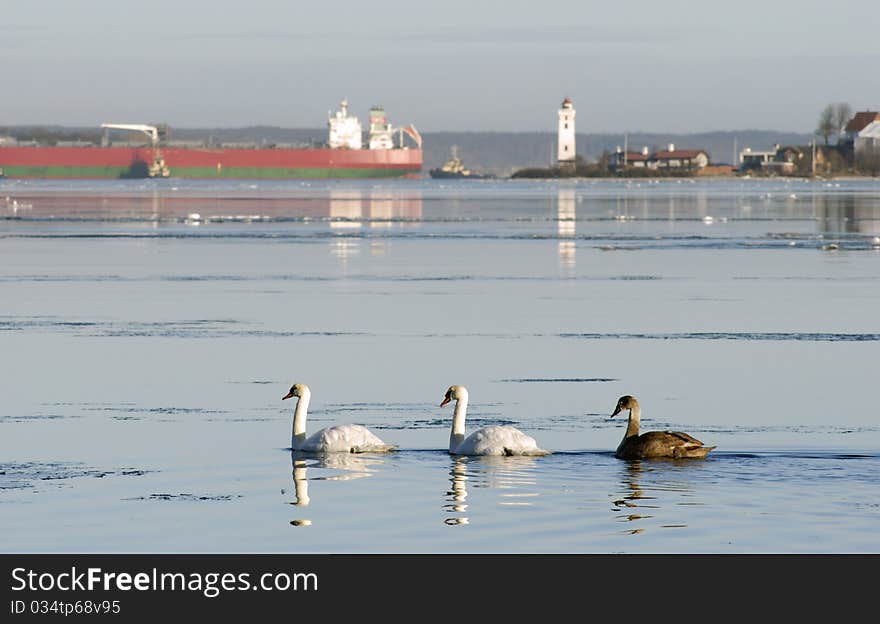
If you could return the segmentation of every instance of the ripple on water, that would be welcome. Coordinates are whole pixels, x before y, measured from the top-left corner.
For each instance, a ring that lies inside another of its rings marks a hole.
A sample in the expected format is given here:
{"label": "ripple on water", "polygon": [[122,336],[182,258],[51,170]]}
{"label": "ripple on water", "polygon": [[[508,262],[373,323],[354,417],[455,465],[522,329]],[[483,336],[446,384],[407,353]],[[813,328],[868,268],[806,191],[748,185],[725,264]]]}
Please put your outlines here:
{"label": "ripple on water", "polygon": [[37,489],[43,484],[51,482],[60,484],[69,480],[83,478],[102,478],[110,476],[142,476],[154,471],[132,468],[122,468],[110,470],[89,467],[82,463],[68,462],[10,462],[0,464],[0,490]]}

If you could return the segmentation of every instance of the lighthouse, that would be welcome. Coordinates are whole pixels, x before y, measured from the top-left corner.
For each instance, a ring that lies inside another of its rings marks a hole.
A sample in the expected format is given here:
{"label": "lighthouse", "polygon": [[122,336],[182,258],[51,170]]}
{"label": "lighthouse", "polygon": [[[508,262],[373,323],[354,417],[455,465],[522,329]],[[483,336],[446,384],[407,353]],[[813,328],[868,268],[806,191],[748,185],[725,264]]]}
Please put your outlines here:
{"label": "lighthouse", "polygon": [[558,149],[557,160],[561,166],[570,165],[574,165],[576,153],[575,148],[575,110],[571,99],[566,96],[561,105],[558,114]]}

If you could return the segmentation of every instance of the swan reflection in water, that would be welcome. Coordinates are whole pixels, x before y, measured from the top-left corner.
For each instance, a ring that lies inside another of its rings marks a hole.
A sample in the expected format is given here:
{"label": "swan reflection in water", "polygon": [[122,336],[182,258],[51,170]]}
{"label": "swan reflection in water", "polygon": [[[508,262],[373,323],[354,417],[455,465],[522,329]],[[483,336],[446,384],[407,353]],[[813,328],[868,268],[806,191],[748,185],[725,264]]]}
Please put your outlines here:
{"label": "swan reflection in water", "polygon": [[[381,457],[368,454],[330,453],[320,455],[291,451],[292,474],[294,485],[294,500],[288,504],[298,507],[307,507],[311,501],[309,494],[309,481],[346,481],[370,476],[375,471],[374,466],[385,462]],[[316,468],[343,471],[338,474],[331,474],[309,477],[307,472],[309,468]],[[311,526],[312,520],[308,519],[294,519],[289,522],[294,526]],[[281,494],[287,494],[283,489]]]}
{"label": "swan reflection in water", "polygon": [[[466,512],[468,506],[465,502],[468,494],[465,481],[468,479],[466,472],[466,458],[462,457],[457,457],[453,459],[452,467],[450,471],[452,485],[452,489],[446,492],[446,500],[451,502],[443,506],[450,513],[462,514]],[[445,524],[449,525],[468,524],[470,519],[467,516],[461,515],[460,516],[448,517],[444,519]]]}
{"label": "swan reflection in water", "polygon": [[[616,522],[636,522],[653,517],[638,512],[642,509],[651,509],[657,506],[645,503],[655,498],[647,495],[646,497],[641,486],[640,479],[643,469],[641,460],[626,462],[621,484],[626,493],[623,497],[613,501],[612,511],[623,512],[616,516]],[[645,528],[637,527],[621,532],[625,534],[638,534],[644,532]]]}
{"label": "swan reflection in water", "polygon": [[[661,508],[669,509],[671,505],[700,505],[703,503],[692,501],[675,501],[664,500],[661,506],[658,496],[646,494],[646,490],[662,494],[666,492],[683,497],[691,496],[693,491],[689,484],[679,479],[672,479],[671,471],[682,471],[685,475],[697,468],[681,465],[686,460],[654,460],[648,462],[637,460],[628,461],[621,468],[621,488],[623,495],[615,494],[612,504],[616,522],[637,523],[634,527],[620,532],[625,535],[637,535],[645,532],[647,528],[644,524],[660,513]],[[684,528],[688,525],[681,523],[663,523],[655,526],[662,528]],[[651,482],[645,487],[643,482],[647,478]]]}
{"label": "swan reflection in water", "polygon": [[444,518],[444,523],[448,525],[465,525],[470,523],[468,496],[468,483],[473,489],[484,488],[503,490],[499,495],[498,506],[532,506],[532,498],[540,495],[535,489],[537,482],[535,477],[536,457],[528,456],[456,456],[451,459],[450,478],[452,486],[446,493],[443,508],[450,515]]}

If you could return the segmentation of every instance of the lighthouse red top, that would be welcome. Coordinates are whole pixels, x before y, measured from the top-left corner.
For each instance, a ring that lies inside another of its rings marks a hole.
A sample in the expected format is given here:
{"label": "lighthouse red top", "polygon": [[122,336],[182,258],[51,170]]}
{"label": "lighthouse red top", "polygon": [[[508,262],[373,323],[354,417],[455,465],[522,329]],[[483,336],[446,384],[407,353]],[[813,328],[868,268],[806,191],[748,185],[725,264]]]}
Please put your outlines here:
{"label": "lighthouse red top", "polygon": [[562,107],[569,108],[573,107],[572,106],[572,102],[571,98],[567,97],[563,100],[562,105]]}

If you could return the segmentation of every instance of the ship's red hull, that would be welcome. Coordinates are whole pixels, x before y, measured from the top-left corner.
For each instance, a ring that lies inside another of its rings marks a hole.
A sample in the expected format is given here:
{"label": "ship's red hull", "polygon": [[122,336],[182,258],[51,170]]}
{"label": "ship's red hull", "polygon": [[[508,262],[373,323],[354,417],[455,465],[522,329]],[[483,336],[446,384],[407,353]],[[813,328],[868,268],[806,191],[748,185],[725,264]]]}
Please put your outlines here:
{"label": "ship's red hull", "polygon": [[[171,177],[194,178],[285,178],[350,177],[397,177],[418,174],[422,167],[422,150],[414,148],[382,150],[310,149],[222,149],[170,147],[159,150]],[[147,167],[156,157],[156,150],[148,147],[56,147],[0,146],[0,168],[8,178],[99,178],[144,177]]]}

